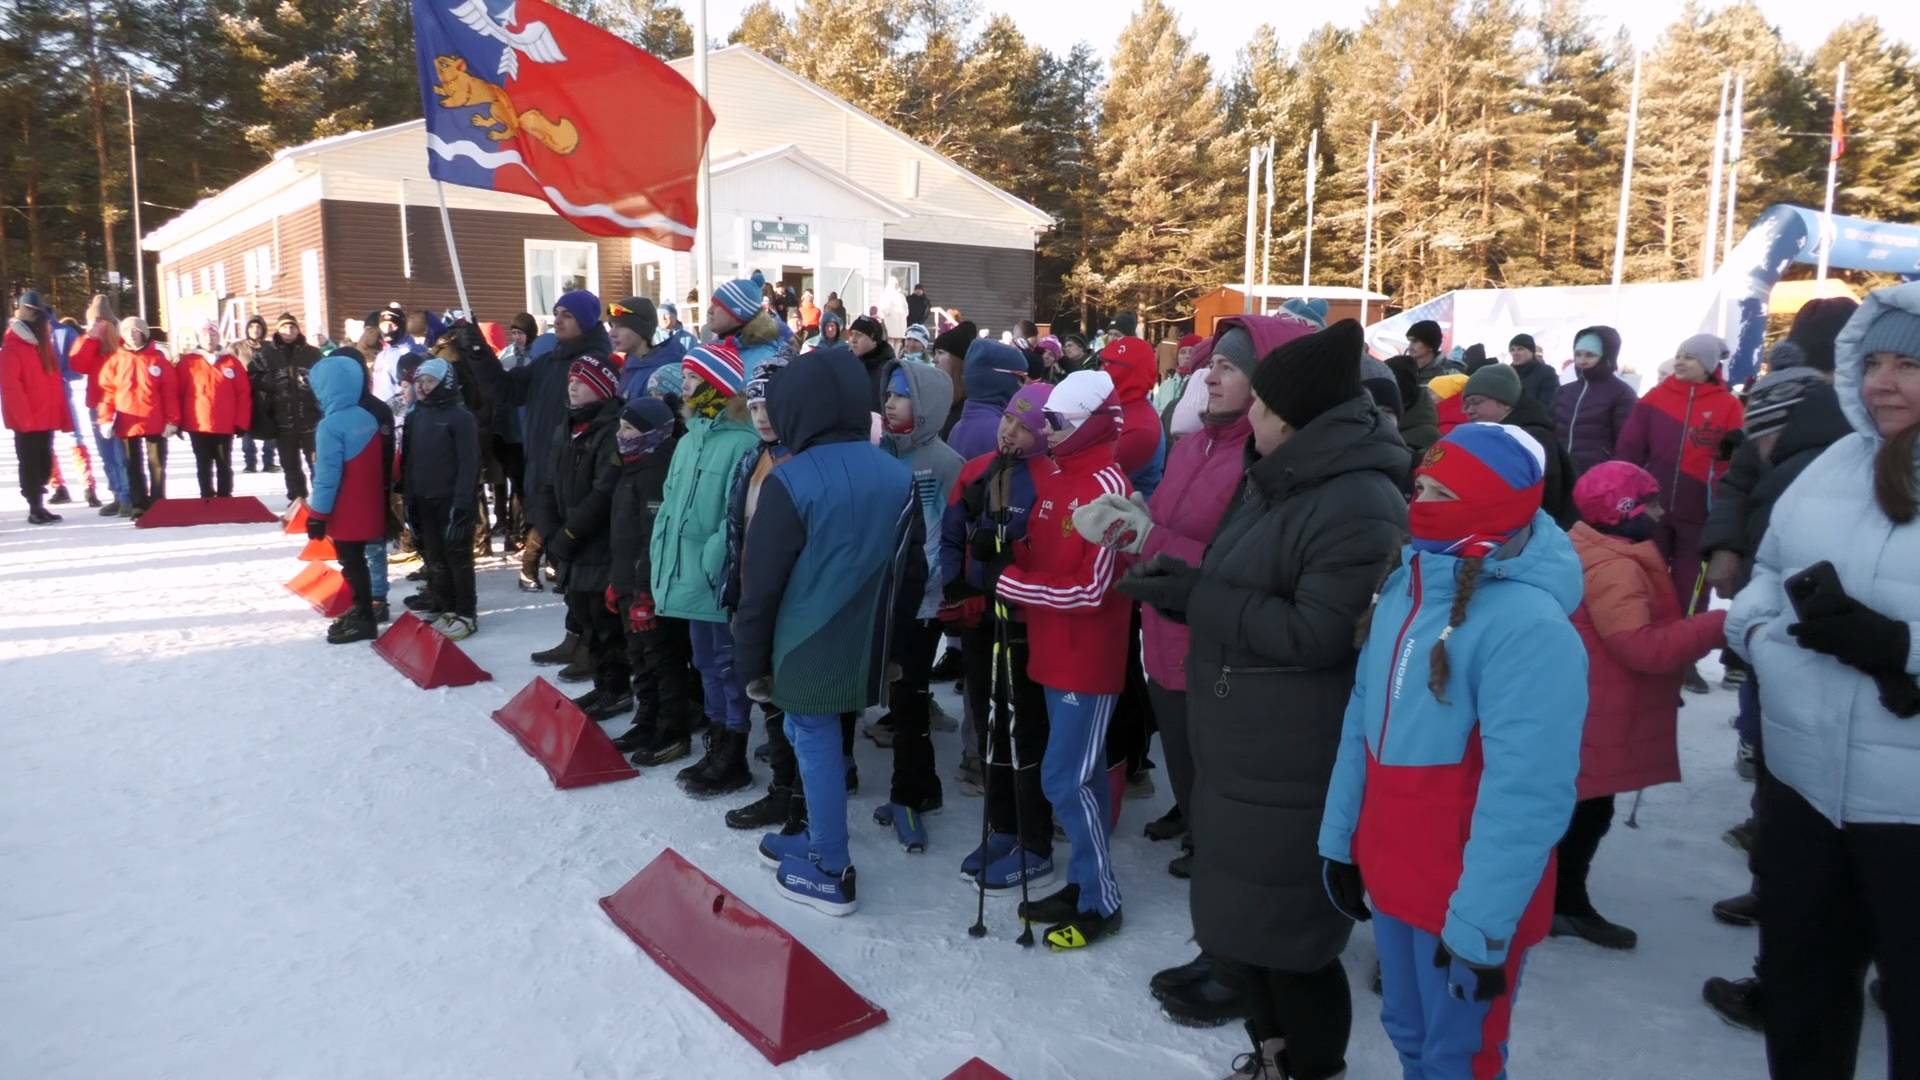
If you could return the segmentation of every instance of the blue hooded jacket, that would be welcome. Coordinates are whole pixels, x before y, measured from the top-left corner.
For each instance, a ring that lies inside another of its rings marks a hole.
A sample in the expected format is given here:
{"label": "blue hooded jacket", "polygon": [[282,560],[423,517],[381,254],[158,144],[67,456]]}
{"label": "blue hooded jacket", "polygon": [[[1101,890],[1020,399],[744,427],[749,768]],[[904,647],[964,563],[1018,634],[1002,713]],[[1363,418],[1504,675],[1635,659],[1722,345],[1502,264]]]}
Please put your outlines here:
{"label": "blue hooded jacket", "polygon": [[330,355],[314,365],[309,374],[309,385],[324,415],[315,430],[315,466],[308,508],[314,515],[329,519],[328,536],[337,540],[366,541],[382,539],[385,531],[387,485],[376,417],[359,404],[367,384],[363,364],[349,355]]}
{"label": "blue hooded jacket", "polygon": [[1461,558],[1406,548],[1405,563],[1384,582],[1358,663],[1318,839],[1319,853],[1327,859],[1358,864],[1377,909],[1440,937],[1453,954],[1472,964],[1497,964],[1543,937],[1551,914],[1550,860],[1572,814],[1587,699],[1586,652],[1570,617],[1583,598],[1582,566],[1568,536],[1542,512],[1527,530],[1485,560],[1462,622],[1445,637],[1450,673],[1443,702],[1428,689],[1430,651],[1448,626]]}

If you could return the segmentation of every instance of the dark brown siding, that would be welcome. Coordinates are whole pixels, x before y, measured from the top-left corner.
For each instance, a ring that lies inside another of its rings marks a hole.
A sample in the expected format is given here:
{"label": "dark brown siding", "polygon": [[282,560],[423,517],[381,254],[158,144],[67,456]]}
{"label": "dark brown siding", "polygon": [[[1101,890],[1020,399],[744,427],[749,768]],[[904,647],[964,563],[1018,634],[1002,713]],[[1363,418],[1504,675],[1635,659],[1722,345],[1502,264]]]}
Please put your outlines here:
{"label": "dark brown siding", "polygon": [[1017,321],[1034,317],[1034,257],[1032,251],[980,246],[889,239],[884,242],[884,259],[919,262],[921,280],[932,303],[943,308],[959,307],[963,317],[994,333],[1013,329]]}
{"label": "dark brown siding", "polygon": [[[336,327],[347,318],[360,318],[394,300],[411,309],[426,307],[441,311],[460,304],[436,205],[408,206],[407,220],[412,277],[404,275],[398,205],[325,199],[322,205],[326,246],[327,292]],[[478,319],[505,322],[526,306],[524,239],[593,241],[599,244],[599,285],[603,301],[627,296],[631,287],[630,244],[626,238],[593,238],[555,215],[452,209],[450,214],[468,295]]]}
{"label": "dark brown siding", "polygon": [[[302,251],[321,248],[321,207],[316,203],[281,216],[278,223],[278,267],[265,289],[249,293],[244,268],[245,252],[261,246],[274,247],[276,229],[271,221],[176,261],[159,265],[160,291],[165,292],[169,275],[194,274],[196,285],[201,269],[222,264],[229,298],[245,297],[248,314],[262,314],[271,324],[282,311],[292,311],[298,318],[302,313],[304,300],[300,258]],[[174,296],[163,298],[163,310],[172,318]],[[321,272],[324,280],[327,263],[326,252],[321,250]],[[177,332],[195,328],[168,328]],[[309,337],[318,340],[318,335],[309,331]]]}

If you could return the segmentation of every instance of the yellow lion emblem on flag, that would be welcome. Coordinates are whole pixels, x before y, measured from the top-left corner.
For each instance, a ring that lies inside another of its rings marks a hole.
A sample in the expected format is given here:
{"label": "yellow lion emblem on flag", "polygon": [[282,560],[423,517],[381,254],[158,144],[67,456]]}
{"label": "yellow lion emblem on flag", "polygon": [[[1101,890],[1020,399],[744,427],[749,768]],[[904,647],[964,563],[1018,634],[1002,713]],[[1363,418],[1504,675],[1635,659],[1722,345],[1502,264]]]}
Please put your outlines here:
{"label": "yellow lion emblem on flag", "polygon": [[483,107],[486,111],[472,117],[471,124],[485,130],[490,141],[505,142],[525,133],[557,154],[573,154],[580,140],[574,123],[564,117],[555,122],[536,109],[516,112],[508,91],[471,73],[465,60],[457,56],[440,55],[435,57],[434,65],[439,82],[432,88],[443,108]]}

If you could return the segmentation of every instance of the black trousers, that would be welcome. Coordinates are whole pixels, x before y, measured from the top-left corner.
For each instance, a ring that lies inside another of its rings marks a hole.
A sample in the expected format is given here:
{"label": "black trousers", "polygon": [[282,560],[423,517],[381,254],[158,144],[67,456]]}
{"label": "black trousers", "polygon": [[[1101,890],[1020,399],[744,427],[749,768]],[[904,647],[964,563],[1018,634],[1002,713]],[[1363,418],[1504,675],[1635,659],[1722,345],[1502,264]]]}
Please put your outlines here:
{"label": "black trousers", "polygon": [[1155,726],[1154,712],[1141,657],[1141,620],[1139,604],[1131,606],[1129,641],[1125,659],[1125,684],[1115,704],[1107,738],[1106,761],[1107,766],[1124,763],[1128,777],[1136,776],[1145,766],[1149,741]]}
{"label": "black trousers", "polygon": [[1301,1080],[1325,1080],[1345,1070],[1344,1058],[1352,1028],[1352,1005],[1350,985],[1341,961],[1337,958],[1319,970],[1306,973],[1285,972],[1215,956],[1216,977],[1240,992],[1246,1002],[1249,1032],[1259,1039],[1285,1038],[1286,1075]]}
{"label": "black trousers", "polygon": [[[604,590],[568,590],[565,595],[567,609],[581,627],[581,637],[586,646],[595,688],[605,693],[616,693],[630,686],[631,672],[629,667],[621,616],[606,609]],[[471,558],[471,547],[465,544],[463,536],[461,546]]]}
{"label": "black trousers", "polygon": [[232,496],[233,487],[232,448],[233,435],[189,432],[189,439],[194,453],[199,491],[201,498]]}
{"label": "black trousers", "polygon": [[21,492],[32,509],[42,509],[53,466],[53,432],[15,432],[13,437],[17,460]]}
{"label": "black trousers", "polygon": [[[426,573],[426,588],[443,610],[472,619],[476,616],[476,586],[472,547],[465,533],[449,540],[448,531],[453,505],[451,499],[417,498],[411,514]],[[296,456],[283,451],[283,459],[290,474],[295,467],[292,462]]]}
{"label": "black trousers", "polygon": [[302,433],[283,432],[277,440],[286,486],[286,494],[289,499],[304,499],[309,496],[308,473],[312,470],[315,447],[315,432],[309,431]]}
{"label": "black trousers", "polygon": [[[1148,691],[1153,707],[1153,714],[1160,734],[1163,755],[1166,760],[1168,777],[1173,791],[1175,805],[1184,811],[1189,806],[1195,777],[1195,764],[1188,738],[1187,709],[1187,695],[1184,691],[1174,690],[1149,681]],[[1191,814],[1186,817],[1191,829]]]}
{"label": "black trousers", "polygon": [[130,497],[135,511],[145,511],[154,500],[166,498],[166,466],[168,453],[167,440],[162,436],[137,436],[122,438]]}
{"label": "black trousers", "polygon": [[494,524],[504,530],[509,540],[517,540],[523,503],[522,480],[524,469],[524,452],[521,443],[509,442],[496,436],[491,440],[493,464],[488,473],[488,483],[492,486]]}
{"label": "black trousers", "polygon": [[901,678],[893,685],[892,714],[894,719],[893,764],[889,799],[893,803],[918,810],[941,801],[941,791],[929,729],[931,704],[930,679],[935,655],[943,635],[943,625],[936,620],[917,619],[905,628],[903,650],[897,658],[902,670]]}
{"label": "black trousers", "polygon": [[365,555],[366,543],[361,541],[335,541],[334,545],[343,576],[347,582],[351,593],[354,612],[371,619],[372,615],[372,592],[370,574]]}
{"label": "black trousers", "polygon": [[1883,980],[1889,1080],[1920,1079],[1920,895],[1920,824],[1849,824],[1838,828],[1785,783],[1763,774],[1760,793],[1765,824],[1757,840],[1756,862],[1760,882],[1760,976],[1763,987],[1762,1014],[1771,1080],[1831,1080],[1854,1077],[1863,1015],[1863,985],[1870,963]]}
{"label": "black trousers", "polygon": [[1555,899],[1555,913],[1572,916],[1593,916],[1597,914],[1588,895],[1587,884],[1590,867],[1602,839],[1609,831],[1615,812],[1615,796],[1609,795],[1577,801],[1567,829],[1557,849],[1557,875]]}
{"label": "black trousers", "polygon": [[629,596],[622,600],[620,618],[632,688],[636,703],[635,724],[649,724],[658,741],[669,741],[687,736],[690,730],[691,680],[691,650],[689,630],[685,620],[656,616],[654,628],[644,631],[634,631],[626,619],[633,599]]}
{"label": "black trousers", "polygon": [[1025,848],[1034,853],[1050,857],[1054,838],[1052,808],[1043,791],[1039,770],[1050,732],[1044,690],[1027,676],[1029,652],[1024,622],[1007,622],[1005,666],[1011,682],[994,707],[995,621],[990,611],[978,627],[961,631],[961,647],[968,705],[978,719],[978,744],[975,749],[986,765],[987,812],[990,831],[1003,834],[1019,834]]}

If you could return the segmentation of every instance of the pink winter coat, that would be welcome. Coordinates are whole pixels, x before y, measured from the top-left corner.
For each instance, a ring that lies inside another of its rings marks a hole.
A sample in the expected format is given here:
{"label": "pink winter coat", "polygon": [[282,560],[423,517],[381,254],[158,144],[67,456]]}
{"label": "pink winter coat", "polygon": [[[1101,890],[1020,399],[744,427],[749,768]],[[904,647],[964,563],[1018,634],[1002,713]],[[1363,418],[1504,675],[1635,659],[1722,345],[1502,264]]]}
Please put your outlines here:
{"label": "pink winter coat", "polygon": [[[1251,421],[1244,415],[1222,426],[1208,425],[1176,442],[1167,459],[1164,475],[1148,504],[1154,527],[1149,531],[1140,559],[1163,553],[1197,568],[1245,472],[1244,448],[1251,435]],[[1156,684],[1173,691],[1185,691],[1185,664],[1188,648],[1188,627],[1166,620],[1152,605],[1141,605],[1145,673]]]}
{"label": "pink winter coat", "polygon": [[1583,735],[1577,798],[1583,800],[1680,780],[1677,746],[1677,715],[1686,667],[1724,643],[1724,609],[1684,618],[1664,559],[1653,542],[1636,543],[1600,533],[1583,522],[1575,525],[1569,535],[1582,562],[1585,593],[1573,619],[1588,652],[1589,706]]}

